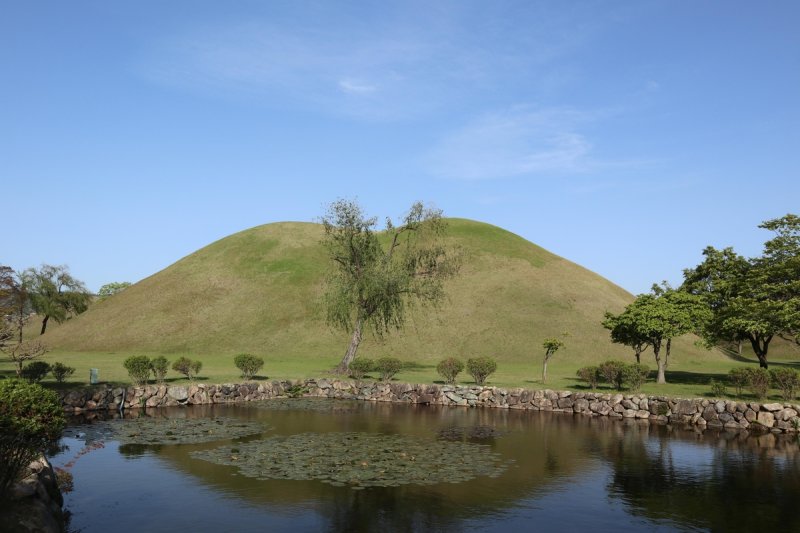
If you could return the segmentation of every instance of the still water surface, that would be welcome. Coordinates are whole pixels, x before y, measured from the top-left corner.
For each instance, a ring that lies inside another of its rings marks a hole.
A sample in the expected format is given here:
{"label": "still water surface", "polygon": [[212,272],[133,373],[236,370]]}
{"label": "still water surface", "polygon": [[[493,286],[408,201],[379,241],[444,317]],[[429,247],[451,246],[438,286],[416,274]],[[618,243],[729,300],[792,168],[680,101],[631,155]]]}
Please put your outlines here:
{"label": "still water surface", "polygon": [[[56,467],[67,466],[74,479],[74,490],[66,495],[65,504],[72,514],[70,529],[83,532],[106,531],[465,531],[800,531],[800,467],[797,438],[679,430],[647,423],[551,413],[344,402],[317,404],[306,400],[295,407],[284,402],[281,409],[266,409],[248,405],[215,405],[130,412],[125,415],[175,419],[223,417],[265,424],[263,433],[239,438],[192,444],[122,445],[111,437],[86,449],[87,438],[63,438],[65,449],[51,460]],[[357,488],[352,485],[338,486],[315,479],[255,479],[235,466],[221,465],[198,458],[204,450],[223,449],[230,456],[249,443],[309,434],[330,435],[350,434],[410,436],[433,455],[453,441],[473,445],[487,454],[494,453],[495,478],[483,474],[466,481]]]}

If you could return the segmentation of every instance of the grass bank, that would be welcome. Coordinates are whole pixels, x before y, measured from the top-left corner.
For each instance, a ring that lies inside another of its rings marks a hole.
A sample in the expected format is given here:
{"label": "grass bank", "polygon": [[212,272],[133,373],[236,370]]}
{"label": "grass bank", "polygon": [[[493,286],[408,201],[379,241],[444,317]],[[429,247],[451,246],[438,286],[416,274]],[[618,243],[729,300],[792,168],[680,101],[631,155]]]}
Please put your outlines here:
{"label": "grass bank", "polygon": [[[654,381],[654,373],[642,389],[642,393],[680,397],[711,397],[710,380],[724,381],[731,368],[758,366],[754,357],[745,354],[735,358],[696,360],[675,358],[667,372],[667,385],[657,385]],[[559,353],[548,365],[548,383],[541,383],[541,357],[532,356],[529,361],[498,361],[498,371],[489,378],[487,385],[501,387],[520,387],[532,389],[581,390],[586,386],[575,377],[576,372],[584,363],[570,360],[567,353]],[[125,358],[134,353],[114,353],[106,352],[73,354],[65,353],[47,353],[42,359],[50,363],[58,361],[76,368],[76,373],[61,386],[48,376],[42,384],[71,388],[88,384],[90,368],[98,368],[101,383],[129,384],[130,380],[122,364]],[[336,377],[331,371],[340,359],[338,355],[327,357],[287,357],[265,356],[265,366],[255,380],[294,379]],[[184,354],[204,364],[197,381],[208,383],[228,383],[242,380],[233,362],[233,357]],[[432,361],[419,361],[404,359],[405,366],[393,379],[398,382],[419,383],[443,383]],[[784,357],[773,359],[771,367],[786,366],[800,370],[800,360]],[[4,357],[0,362],[0,376],[14,376],[14,366]],[[167,378],[169,384],[188,383],[185,378],[170,369]],[[459,375],[458,384],[471,384],[473,379],[465,372]],[[643,357],[643,361],[654,371],[655,365],[651,358]],[[769,399],[779,400],[778,391],[772,390]],[[183,354],[176,354],[166,357],[172,362]],[[746,393],[743,399],[754,399]],[[730,398],[735,393],[729,388]],[[601,391],[608,386],[601,385]]]}

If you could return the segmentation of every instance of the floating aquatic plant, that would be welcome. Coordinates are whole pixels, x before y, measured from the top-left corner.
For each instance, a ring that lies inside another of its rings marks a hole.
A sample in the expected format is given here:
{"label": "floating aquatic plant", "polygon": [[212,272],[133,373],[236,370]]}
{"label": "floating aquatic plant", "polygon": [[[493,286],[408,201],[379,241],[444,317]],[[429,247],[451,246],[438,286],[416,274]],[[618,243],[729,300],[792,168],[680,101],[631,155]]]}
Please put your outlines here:
{"label": "floating aquatic plant", "polygon": [[361,433],[303,433],[236,444],[235,448],[229,446],[193,452],[192,457],[218,464],[236,466],[242,475],[260,479],[317,480],[336,486],[348,485],[355,489],[379,486],[396,486],[408,484],[428,485],[448,482],[455,483],[466,481],[479,476],[497,477],[507,468],[498,454],[492,452],[487,445],[439,440],[426,440],[411,436]]}
{"label": "floating aquatic plant", "polygon": [[120,419],[96,422],[86,425],[69,427],[64,432],[64,436],[82,439],[87,442],[102,440],[115,440],[123,444],[153,445],[160,444],[190,444],[237,438],[261,433],[269,429],[264,424],[225,417],[207,418],[165,418],[144,416],[132,419]]}
{"label": "floating aquatic plant", "polygon": [[495,427],[480,425],[467,427],[463,426],[455,426],[443,429],[438,432],[438,437],[443,439],[455,441],[472,440],[484,440],[491,439],[504,435],[499,431]]}

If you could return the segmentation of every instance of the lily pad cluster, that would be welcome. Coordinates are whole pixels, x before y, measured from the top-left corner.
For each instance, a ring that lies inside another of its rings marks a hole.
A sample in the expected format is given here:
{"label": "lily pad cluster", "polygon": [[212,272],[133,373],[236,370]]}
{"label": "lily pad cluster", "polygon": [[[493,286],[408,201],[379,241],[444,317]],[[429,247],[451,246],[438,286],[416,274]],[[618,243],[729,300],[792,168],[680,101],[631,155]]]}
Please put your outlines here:
{"label": "lily pad cluster", "polygon": [[92,424],[70,427],[64,432],[64,436],[82,439],[88,442],[103,440],[115,440],[123,444],[155,445],[162,444],[191,444],[238,438],[266,432],[269,428],[262,423],[245,421],[227,417],[205,418],[176,418],[140,417],[133,419],[120,419],[96,422]]}
{"label": "lily pad cluster", "polygon": [[495,438],[503,435],[502,432],[491,426],[480,425],[467,427],[463,426],[455,426],[442,429],[438,433],[438,437],[447,440],[455,441],[472,440],[486,440]]}
{"label": "lily pad cluster", "polygon": [[352,411],[356,409],[356,402],[345,400],[333,400],[325,398],[276,398],[251,402],[247,402],[246,406],[250,408],[284,411],[286,410],[299,411],[330,412],[341,412]]}
{"label": "lily pad cluster", "polygon": [[207,450],[192,452],[192,457],[218,464],[236,466],[242,475],[259,479],[318,480],[336,486],[349,486],[355,489],[370,487],[390,487],[410,484],[427,485],[468,481],[479,476],[498,477],[506,468],[499,455],[485,445],[441,440],[426,440],[411,436],[361,433],[303,433],[294,435],[275,437]]}

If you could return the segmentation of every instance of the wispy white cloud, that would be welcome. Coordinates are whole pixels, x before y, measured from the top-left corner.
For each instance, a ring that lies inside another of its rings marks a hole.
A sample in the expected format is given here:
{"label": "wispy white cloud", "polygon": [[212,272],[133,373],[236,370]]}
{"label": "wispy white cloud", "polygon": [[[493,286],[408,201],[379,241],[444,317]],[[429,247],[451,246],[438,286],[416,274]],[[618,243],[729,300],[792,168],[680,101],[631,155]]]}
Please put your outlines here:
{"label": "wispy white cloud", "polygon": [[370,94],[375,92],[378,90],[378,86],[360,80],[348,78],[340,79],[338,84],[340,89],[344,92],[350,94]]}
{"label": "wispy white cloud", "polygon": [[[523,25],[507,19],[504,8],[495,14],[456,4],[432,5],[422,2],[394,8],[329,8],[323,4],[314,8],[324,11],[313,18],[289,6],[284,20],[255,19],[244,23],[211,21],[206,26],[177,28],[158,39],[153,39],[138,60],[137,71],[154,83],[231,98],[255,96],[265,102],[275,102],[368,119],[412,118],[458,102],[494,95],[510,87],[527,93],[552,90],[574,76],[557,64],[559,59],[575,50],[594,29],[592,13],[565,14],[561,11],[535,6],[519,7],[518,16],[532,21]],[[484,17],[490,17],[496,22],[486,25]]]}
{"label": "wispy white cloud", "polygon": [[593,143],[579,130],[581,126],[599,118],[599,113],[583,112],[567,108],[533,109],[526,107],[516,107],[507,111],[483,115],[460,129],[447,134],[428,156],[428,168],[435,175],[451,179],[472,180],[499,179],[520,176],[549,175],[586,172],[598,163],[592,158]]}

